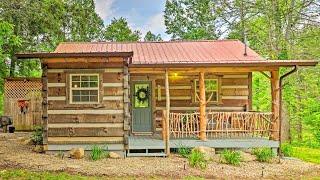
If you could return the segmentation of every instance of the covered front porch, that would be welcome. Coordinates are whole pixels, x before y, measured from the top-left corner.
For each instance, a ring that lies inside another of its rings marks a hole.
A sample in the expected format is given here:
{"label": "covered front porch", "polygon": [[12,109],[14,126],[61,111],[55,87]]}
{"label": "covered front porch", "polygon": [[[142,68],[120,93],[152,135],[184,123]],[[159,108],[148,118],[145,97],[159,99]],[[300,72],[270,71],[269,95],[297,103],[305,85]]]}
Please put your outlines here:
{"label": "covered front porch", "polygon": [[[216,148],[236,148],[236,149],[260,147],[271,147],[275,152],[279,145],[279,141],[270,139],[272,132],[271,128],[273,116],[273,113],[249,112],[206,112],[206,127],[205,132],[206,140],[199,140],[200,133],[200,129],[199,112],[187,113],[169,113],[169,133],[166,128],[166,111],[163,109],[163,118],[162,120],[164,129],[163,129],[162,134],[155,134],[152,136],[129,136],[128,147],[128,156],[141,156],[142,153],[145,156],[167,156],[166,150],[175,149],[183,147],[189,147],[191,148],[199,146],[204,146]],[[169,134],[169,138],[166,135]],[[166,141],[170,139],[169,142]]]}

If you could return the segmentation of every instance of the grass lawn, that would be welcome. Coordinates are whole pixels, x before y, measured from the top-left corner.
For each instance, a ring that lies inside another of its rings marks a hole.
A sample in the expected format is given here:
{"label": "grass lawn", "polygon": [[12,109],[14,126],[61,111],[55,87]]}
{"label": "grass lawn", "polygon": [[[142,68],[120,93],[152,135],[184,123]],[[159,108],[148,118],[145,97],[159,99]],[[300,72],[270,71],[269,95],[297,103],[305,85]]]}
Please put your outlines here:
{"label": "grass lawn", "polygon": [[292,156],[308,162],[310,162],[320,164],[320,149],[316,149],[304,147],[293,147],[293,149]]}

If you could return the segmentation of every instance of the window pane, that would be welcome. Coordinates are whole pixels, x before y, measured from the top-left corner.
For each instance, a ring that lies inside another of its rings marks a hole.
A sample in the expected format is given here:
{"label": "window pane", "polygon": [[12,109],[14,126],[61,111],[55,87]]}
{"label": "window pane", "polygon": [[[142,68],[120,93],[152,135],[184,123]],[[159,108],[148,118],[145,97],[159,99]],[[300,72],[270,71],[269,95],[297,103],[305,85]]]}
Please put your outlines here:
{"label": "window pane", "polygon": [[206,92],[206,99],[208,100],[212,93],[212,96],[210,100],[210,102],[217,101],[217,92],[216,91],[212,91],[210,92]]}
{"label": "window pane", "polygon": [[90,101],[93,102],[98,102],[98,96],[90,96]]}
{"label": "window pane", "polygon": [[80,82],[72,82],[72,87],[76,88],[80,87]]}
{"label": "window pane", "polygon": [[80,96],[72,96],[72,101],[75,102],[80,102]]}
{"label": "window pane", "polygon": [[81,96],[81,102],[89,102],[89,96]]}
{"label": "window pane", "polygon": [[206,91],[207,90],[217,90],[217,81],[215,80],[205,80]]}
{"label": "window pane", "polygon": [[94,95],[97,96],[98,95],[98,91],[96,90],[91,90],[89,91],[90,95]]}
{"label": "window pane", "polygon": [[98,87],[98,82],[90,82],[90,87]]}
{"label": "window pane", "polygon": [[96,76],[90,76],[90,81],[98,81],[98,76],[94,75]]}
{"label": "window pane", "polygon": [[89,76],[81,76],[81,81],[89,81]]}
{"label": "window pane", "polygon": [[89,95],[89,91],[87,90],[82,90],[81,93],[82,96],[85,96]]}
{"label": "window pane", "polygon": [[78,95],[79,97],[80,93],[80,90],[73,90],[72,93],[74,95]]}
{"label": "window pane", "polygon": [[81,87],[90,87],[89,84],[89,82],[81,82]]}
{"label": "window pane", "polygon": [[80,76],[72,76],[72,81],[80,81]]}

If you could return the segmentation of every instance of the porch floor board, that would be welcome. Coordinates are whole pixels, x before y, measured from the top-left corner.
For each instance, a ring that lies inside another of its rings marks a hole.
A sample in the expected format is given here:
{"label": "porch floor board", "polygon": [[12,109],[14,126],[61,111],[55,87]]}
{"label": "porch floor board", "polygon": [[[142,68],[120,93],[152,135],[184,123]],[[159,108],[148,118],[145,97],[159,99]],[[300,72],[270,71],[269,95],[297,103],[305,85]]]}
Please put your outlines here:
{"label": "porch floor board", "polygon": [[[209,139],[206,141],[202,141],[197,139],[193,139],[189,138],[191,139],[170,139],[170,143],[169,141],[170,148],[178,148],[182,146],[190,147],[205,146],[216,148],[244,148],[263,147],[278,148],[279,146],[279,141],[270,140],[263,138],[225,138],[213,139]],[[129,141],[128,148],[131,149],[165,149],[165,144],[163,140],[159,138],[151,136],[129,136]]]}

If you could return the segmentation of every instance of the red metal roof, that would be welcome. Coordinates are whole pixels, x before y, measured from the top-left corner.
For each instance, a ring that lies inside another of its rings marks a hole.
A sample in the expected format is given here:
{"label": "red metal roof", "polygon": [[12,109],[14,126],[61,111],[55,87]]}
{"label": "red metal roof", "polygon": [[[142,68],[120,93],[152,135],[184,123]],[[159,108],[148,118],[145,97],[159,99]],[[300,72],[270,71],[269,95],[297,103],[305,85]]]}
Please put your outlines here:
{"label": "red metal roof", "polygon": [[263,60],[261,56],[248,47],[246,57],[244,54],[245,45],[238,40],[207,40],[205,41],[180,41],[146,42],[70,42],[60,43],[54,52],[55,53],[86,53],[109,52],[133,52],[132,64],[158,64],[199,63],[226,63],[241,62],[245,63]]}

